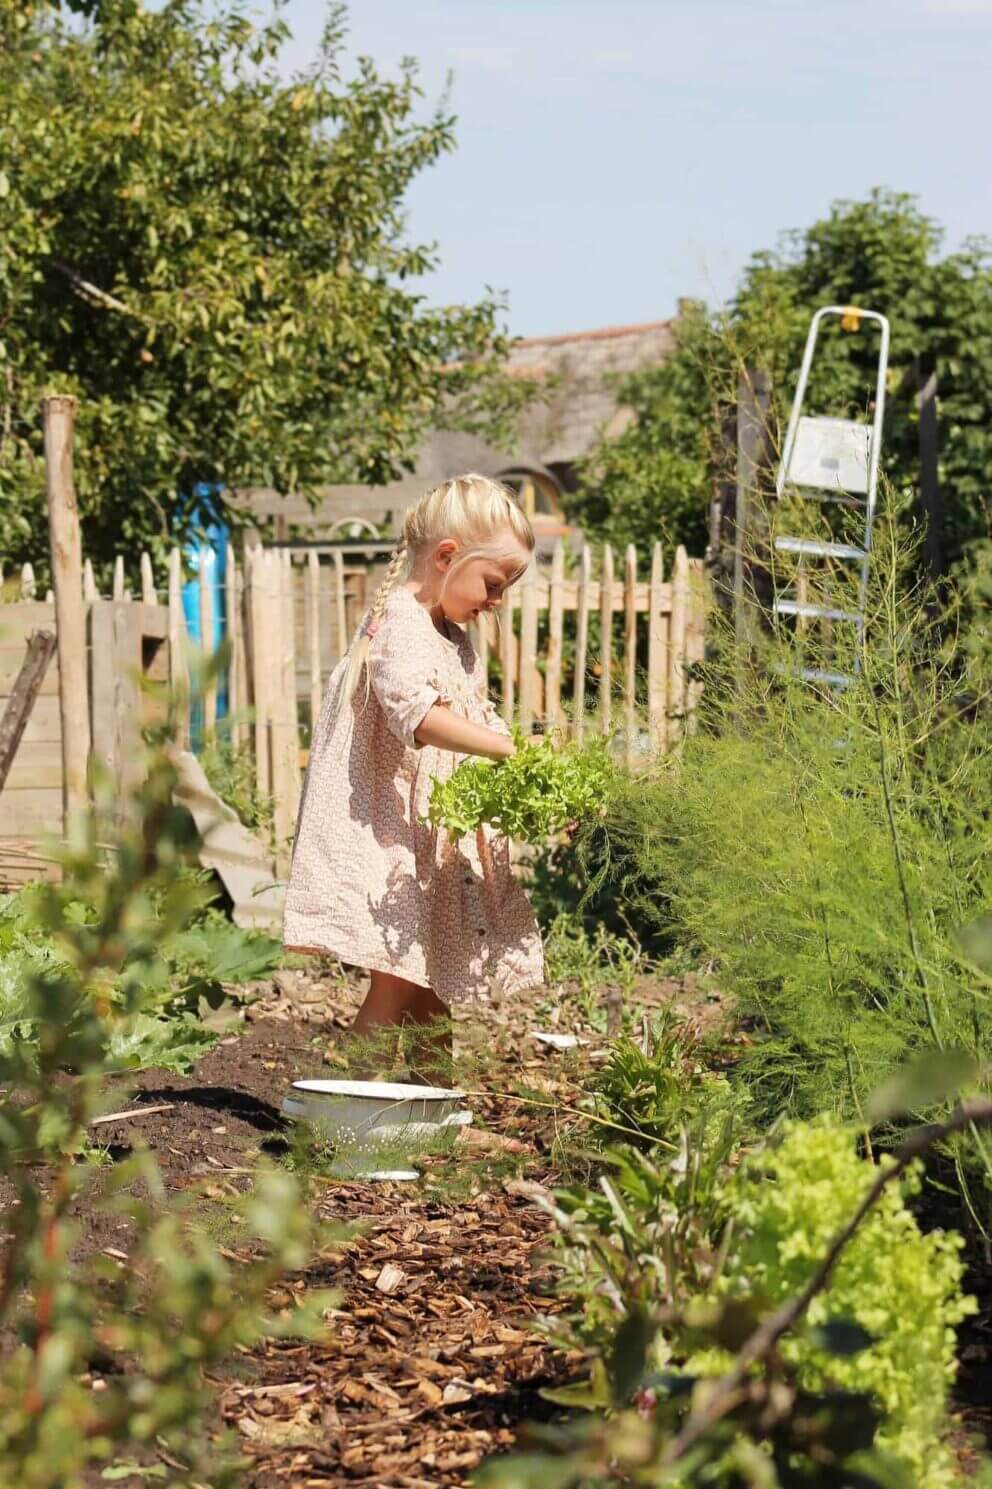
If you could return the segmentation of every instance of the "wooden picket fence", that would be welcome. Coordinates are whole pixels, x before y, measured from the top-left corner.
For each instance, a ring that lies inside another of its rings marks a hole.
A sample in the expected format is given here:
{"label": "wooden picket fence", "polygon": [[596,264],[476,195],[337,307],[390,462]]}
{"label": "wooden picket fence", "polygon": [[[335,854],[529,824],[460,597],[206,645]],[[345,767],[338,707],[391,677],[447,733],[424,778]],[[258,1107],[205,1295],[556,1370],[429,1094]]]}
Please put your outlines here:
{"label": "wooden picket fence", "polygon": [[[660,544],[655,547],[648,576],[640,577],[635,550],[629,547],[619,565],[608,545],[595,556],[587,545],[573,556],[558,542],[549,561],[534,564],[503,600],[498,626],[472,626],[473,639],[504,717],[528,731],[536,725],[581,739],[591,732],[613,734],[629,763],[646,754],[675,747],[691,727],[701,685],[691,672],[704,653],[707,589],[702,562],[677,549],[670,579],[664,577]],[[258,789],[273,799],[277,840],[286,843],[293,832],[306,753],[300,746],[317,716],[326,680],[347,646],[373,594],[383,565],[369,562],[361,546],[325,550],[252,547],[239,556],[228,547],[221,590],[222,626],[230,646],[226,678],[228,728],[233,746],[252,750]],[[182,557],[174,549],[160,590],[149,555],[143,553],[132,591],[122,556],[115,561],[111,595],[99,596],[90,562],[83,564],[84,602],[140,606],[150,628],[168,635],[168,678],[188,699],[193,648],[184,619]],[[213,554],[204,548],[199,563],[200,636],[215,634]],[[212,677],[194,699],[201,733],[213,734],[218,718],[218,676]],[[37,601],[32,565],[26,565],[0,592],[15,603]]]}

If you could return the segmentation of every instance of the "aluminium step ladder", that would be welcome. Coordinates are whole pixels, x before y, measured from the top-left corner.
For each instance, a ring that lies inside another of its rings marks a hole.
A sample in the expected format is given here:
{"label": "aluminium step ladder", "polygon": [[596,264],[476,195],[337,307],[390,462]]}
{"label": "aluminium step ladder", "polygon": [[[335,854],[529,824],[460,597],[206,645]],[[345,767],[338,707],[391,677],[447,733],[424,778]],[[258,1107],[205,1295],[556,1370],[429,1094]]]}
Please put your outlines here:
{"label": "aluminium step ladder", "polygon": [[[890,334],[888,318],[876,312],[855,307],[828,306],[816,311],[810,324],[776,480],[776,495],[780,500],[787,487],[802,488],[816,503],[837,503],[865,510],[861,543],[844,543],[794,536],[777,536],[774,541],[774,550],[795,555],[799,559],[825,559],[860,565],[856,610],[850,610],[826,604],[808,603],[801,594],[776,596],[773,606],[774,615],[853,624],[857,641],[853,673],[860,671],[860,645],[864,630],[873,525],[876,508]],[[839,317],[843,331],[857,331],[862,321],[877,323],[880,333],[873,422],[869,425],[847,419],[804,415],[802,410],[820,329],[826,317]],[[848,674],[814,668],[801,668],[800,675],[808,681],[844,689],[854,678]]]}

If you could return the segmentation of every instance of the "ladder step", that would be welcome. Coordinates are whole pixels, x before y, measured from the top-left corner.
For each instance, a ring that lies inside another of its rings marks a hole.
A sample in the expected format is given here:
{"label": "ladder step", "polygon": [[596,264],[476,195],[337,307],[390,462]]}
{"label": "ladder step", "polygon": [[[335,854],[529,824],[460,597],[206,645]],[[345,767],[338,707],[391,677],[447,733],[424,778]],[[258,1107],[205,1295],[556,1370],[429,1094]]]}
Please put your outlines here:
{"label": "ladder step", "polygon": [[830,686],[842,689],[851,685],[855,680],[853,676],[812,668],[801,668],[799,674],[806,681],[825,683]]}
{"label": "ladder step", "polygon": [[775,599],[774,610],[776,614],[789,615],[812,619],[826,619],[859,624],[863,618],[858,613],[836,608],[803,602],[789,598]]}
{"label": "ladder step", "polygon": [[774,547],[777,551],[795,553],[802,556],[819,557],[831,557],[848,560],[864,560],[868,555],[864,549],[850,545],[823,541],[781,536],[774,539]]}
{"label": "ladder step", "polygon": [[840,689],[846,688],[856,681],[855,676],[814,668],[787,665],[779,663],[775,665],[773,670],[779,675],[800,678],[805,681],[822,683]]}

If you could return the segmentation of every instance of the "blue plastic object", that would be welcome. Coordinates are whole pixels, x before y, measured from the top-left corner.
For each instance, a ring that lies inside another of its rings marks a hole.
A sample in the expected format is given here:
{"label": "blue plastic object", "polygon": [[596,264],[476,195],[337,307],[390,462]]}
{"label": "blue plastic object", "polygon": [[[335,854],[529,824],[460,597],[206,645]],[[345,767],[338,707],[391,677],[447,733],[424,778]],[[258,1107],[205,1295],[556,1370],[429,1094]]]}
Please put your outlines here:
{"label": "blue plastic object", "polygon": [[[193,576],[182,587],[183,612],[189,637],[195,648],[203,647],[200,586],[201,563],[206,562],[212,601],[213,621],[209,649],[216,652],[226,633],[225,599],[226,589],[226,559],[230,528],[219,517],[221,487],[207,483],[197,483],[193,491],[196,504],[192,514],[193,522],[205,533],[201,545],[188,544],[183,551],[184,568]],[[193,750],[199,752],[203,744],[203,702],[195,697],[192,701],[190,728]],[[220,675],[217,690],[217,718],[225,717],[228,710],[227,676]]]}

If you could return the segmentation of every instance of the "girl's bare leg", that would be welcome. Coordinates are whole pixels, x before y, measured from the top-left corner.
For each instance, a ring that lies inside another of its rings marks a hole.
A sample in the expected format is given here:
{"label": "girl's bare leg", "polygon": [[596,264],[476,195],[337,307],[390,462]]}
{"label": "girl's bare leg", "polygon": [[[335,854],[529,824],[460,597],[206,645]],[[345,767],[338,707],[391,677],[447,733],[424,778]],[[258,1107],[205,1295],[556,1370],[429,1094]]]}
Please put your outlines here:
{"label": "girl's bare leg", "polygon": [[409,1030],[411,1038],[403,1042],[413,1045],[408,1056],[416,1080],[426,1083],[450,1084],[452,1055],[450,1026],[447,1008],[431,989],[419,986],[393,974],[371,971],[369,990],[352,1026],[351,1033],[357,1038],[373,1039],[387,1030]]}
{"label": "girl's bare leg", "polygon": [[[401,1037],[405,1028],[412,1036],[412,1048],[408,1048],[408,1061],[413,1078],[419,1083],[450,1087],[453,1081],[451,1024],[448,1009],[431,989],[419,986],[391,974],[372,971],[370,975],[370,988],[349,1032],[359,1039],[392,1029]],[[526,1145],[516,1140],[473,1128],[459,1128],[458,1140],[466,1145],[513,1152],[526,1152]]]}

